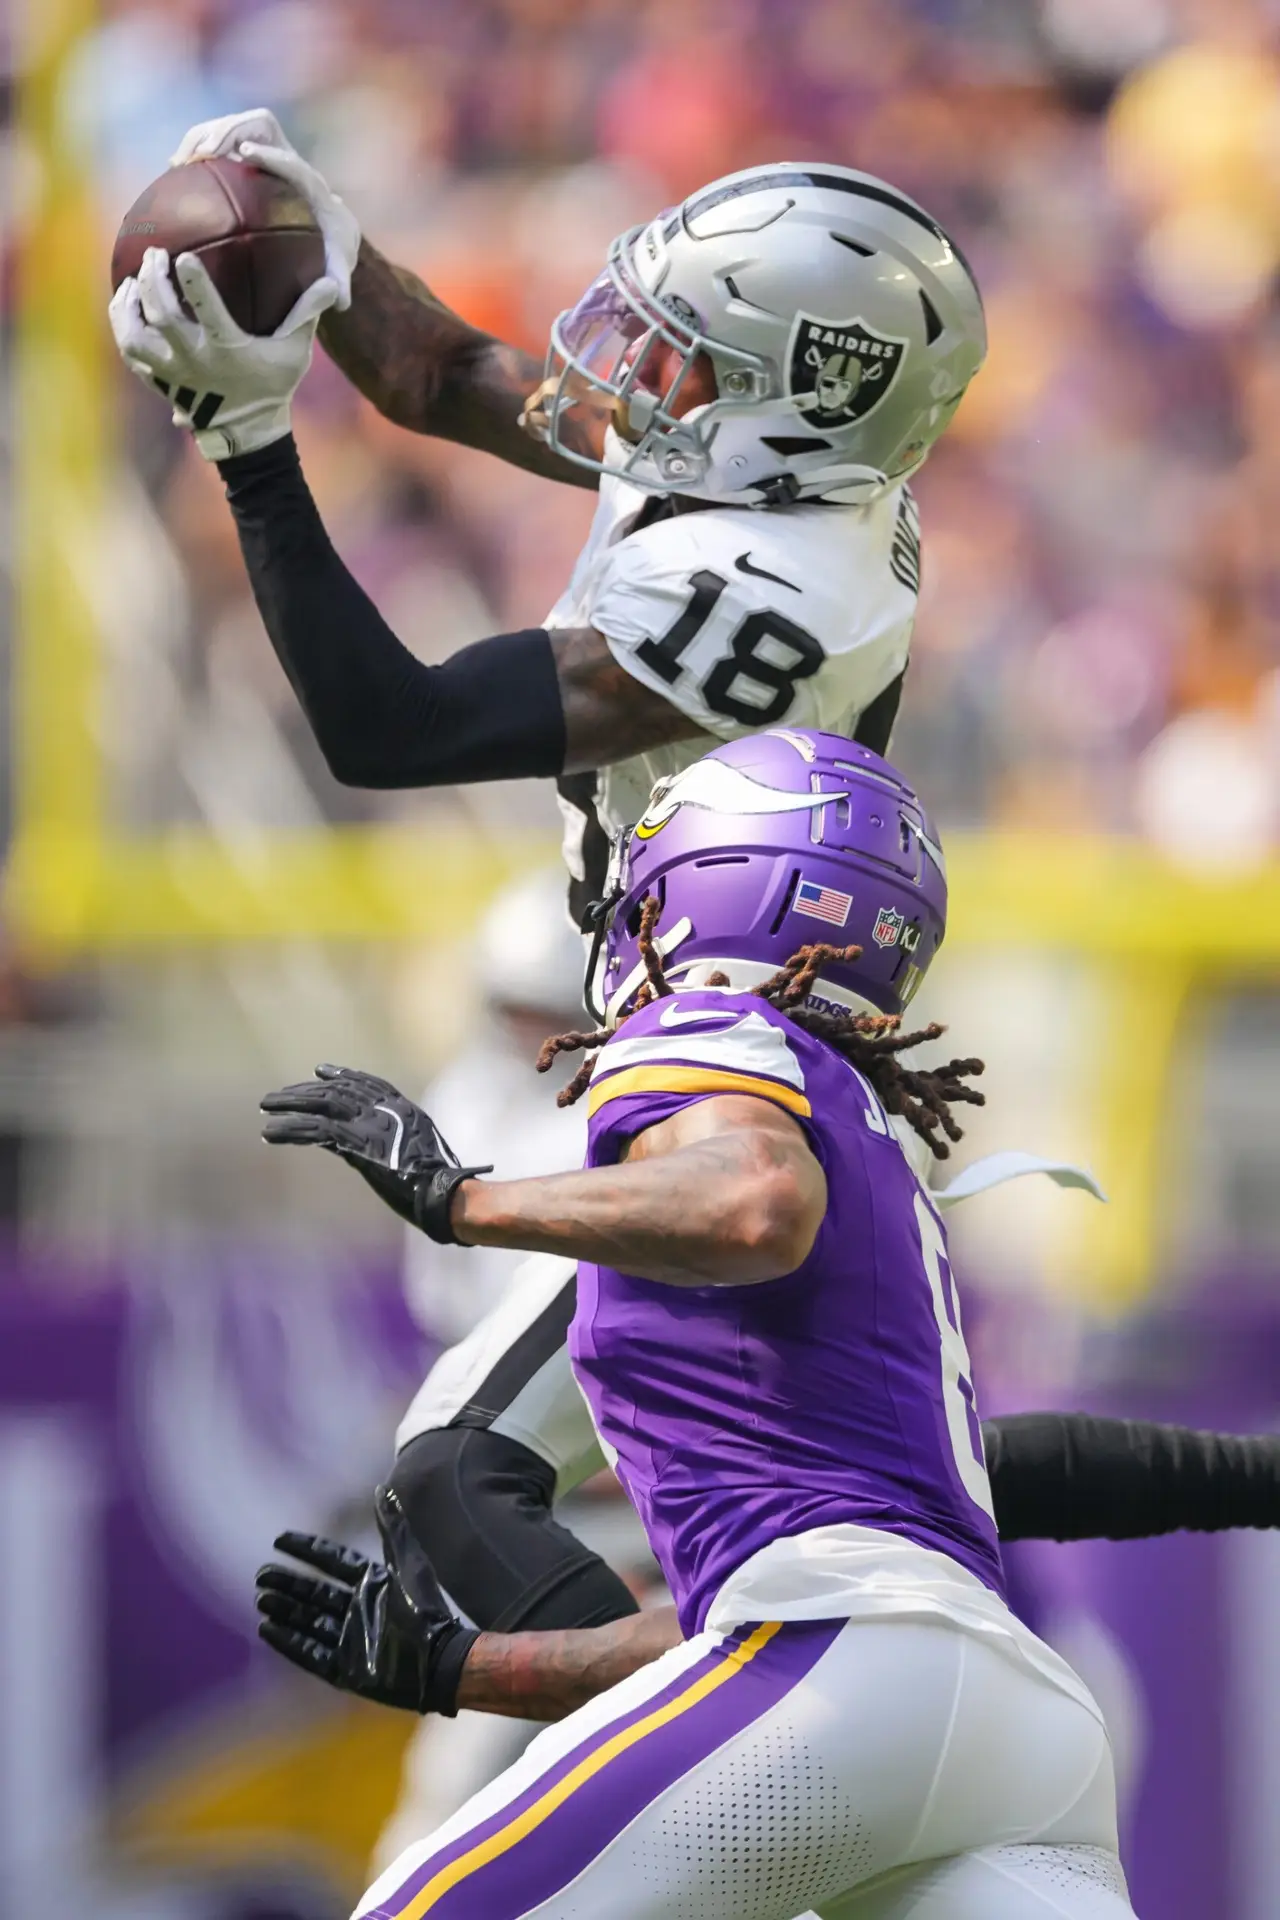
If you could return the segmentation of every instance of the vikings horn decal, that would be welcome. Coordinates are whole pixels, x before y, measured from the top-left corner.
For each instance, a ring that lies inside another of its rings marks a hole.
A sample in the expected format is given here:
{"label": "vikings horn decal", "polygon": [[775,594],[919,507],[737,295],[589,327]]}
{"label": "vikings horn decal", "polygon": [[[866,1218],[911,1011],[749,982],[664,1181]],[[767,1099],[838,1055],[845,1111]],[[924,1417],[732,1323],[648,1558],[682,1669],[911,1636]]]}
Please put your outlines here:
{"label": "vikings horn decal", "polygon": [[634,829],[639,839],[651,838],[672,819],[681,806],[688,805],[730,815],[763,815],[805,811],[848,797],[848,792],[794,793],[767,786],[726,762],[708,758],[697,762],[682,772],[655,784],[646,811]]}
{"label": "vikings horn decal", "polygon": [[860,319],[838,322],[827,321],[798,312],[791,336],[788,369],[788,387],[808,422],[816,427],[842,428],[868,416],[889,395],[903,364],[909,343],[905,338],[882,335]]}

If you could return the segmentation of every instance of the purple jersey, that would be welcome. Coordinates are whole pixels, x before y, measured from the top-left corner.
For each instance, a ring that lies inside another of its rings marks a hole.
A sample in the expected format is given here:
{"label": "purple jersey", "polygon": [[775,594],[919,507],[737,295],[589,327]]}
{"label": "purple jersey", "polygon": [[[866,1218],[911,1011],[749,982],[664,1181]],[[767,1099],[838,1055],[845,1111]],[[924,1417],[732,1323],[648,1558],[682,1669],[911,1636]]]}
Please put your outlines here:
{"label": "purple jersey", "polygon": [[1002,1595],[1003,1579],[976,1409],[942,1226],[869,1085],[845,1060],[756,996],[705,989],[660,999],[629,1019],[602,1051],[590,1088],[588,1166],[615,1163],[625,1141],[694,1101],[719,1093],[755,1094],[779,1104],[798,1118],[827,1177],[829,1206],[809,1257],[795,1273],[764,1284],[681,1288],[582,1263],[570,1347],[577,1378],[678,1605],[684,1633],[697,1632],[717,1591],[733,1571],[773,1540],[840,1523],[884,1530],[946,1554]]}

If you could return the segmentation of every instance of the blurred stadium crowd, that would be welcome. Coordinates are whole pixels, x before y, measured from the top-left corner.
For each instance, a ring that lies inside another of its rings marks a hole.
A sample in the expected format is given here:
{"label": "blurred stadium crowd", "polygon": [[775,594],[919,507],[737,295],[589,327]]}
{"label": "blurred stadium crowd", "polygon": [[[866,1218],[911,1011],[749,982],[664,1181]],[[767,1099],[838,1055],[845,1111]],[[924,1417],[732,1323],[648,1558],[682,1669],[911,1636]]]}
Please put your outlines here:
{"label": "blurred stadium crowd", "polygon": [[[1250,863],[1280,836],[1280,585],[1272,535],[1280,483],[1280,81],[1274,0],[602,0],[334,0],[115,0],[79,48],[64,96],[66,129],[100,180],[104,267],[117,218],[196,119],[265,100],[384,246],[475,322],[537,351],[551,319],[592,277],[615,230],[719,173],[770,158],[833,158],[892,178],[952,227],[973,260],[988,303],[993,357],[920,482],[926,563],[917,653],[897,751],[947,822],[1136,830],[1185,859]],[[119,378],[135,472],[121,481],[117,551],[133,559],[133,658],[120,666],[150,724],[124,727],[128,810],[149,821],[194,814],[285,825],[385,811],[387,803],[330,784],[259,631],[215,478],[142,390]],[[432,658],[483,632],[534,623],[560,590],[591,501],[385,426],[318,355],[299,416],[304,458],[338,544],[409,644]],[[465,810],[500,823],[529,796],[505,789],[389,806]],[[21,186],[22,140],[9,131],[6,169]]]}

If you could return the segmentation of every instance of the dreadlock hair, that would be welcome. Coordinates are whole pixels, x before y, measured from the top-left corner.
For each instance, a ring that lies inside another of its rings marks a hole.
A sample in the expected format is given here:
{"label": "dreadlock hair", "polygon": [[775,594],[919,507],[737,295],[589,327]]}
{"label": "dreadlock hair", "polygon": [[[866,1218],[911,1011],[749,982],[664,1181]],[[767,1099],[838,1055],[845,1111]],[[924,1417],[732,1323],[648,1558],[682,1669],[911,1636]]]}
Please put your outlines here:
{"label": "dreadlock hair", "polygon": [[[954,1059],[940,1067],[919,1072],[904,1065],[898,1055],[941,1036],[946,1029],[936,1022],[904,1035],[900,1016],[827,1009],[805,1004],[823,967],[857,961],[863,950],[857,945],[841,948],[816,943],[801,948],[780,971],[750,991],[847,1059],[870,1084],[889,1115],[902,1116],[938,1159],[949,1158],[949,1142],[958,1142],[964,1136],[951,1111],[952,1104],[985,1105],[985,1095],[963,1082],[984,1072],[984,1063],[977,1058]],[[652,894],[644,899],[637,944],[647,975],[636,996],[632,1012],[673,991],[664,974],[662,958],[653,937],[662,909]],[[570,1033],[551,1037],[543,1044],[536,1063],[538,1072],[546,1072],[560,1053],[602,1047],[612,1035],[608,1028]],[[560,1108],[573,1105],[589,1085],[598,1054],[592,1052],[556,1097]],[[729,985],[726,974],[712,973],[706,983],[709,987]]]}

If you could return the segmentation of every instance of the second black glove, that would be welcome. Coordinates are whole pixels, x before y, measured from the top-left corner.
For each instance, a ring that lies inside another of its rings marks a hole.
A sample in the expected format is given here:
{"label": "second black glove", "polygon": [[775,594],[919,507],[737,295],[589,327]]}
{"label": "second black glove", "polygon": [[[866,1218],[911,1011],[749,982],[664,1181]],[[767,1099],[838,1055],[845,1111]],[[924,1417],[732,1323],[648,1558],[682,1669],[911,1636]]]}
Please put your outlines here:
{"label": "second black glove", "polygon": [[450,1611],[427,1556],[410,1531],[404,1512],[393,1489],[380,1487],[374,1499],[386,1561],[384,1565],[338,1543],[315,1536],[286,1531],[275,1540],[276,1548],[312,1571],[305,1573],[271,1562],[260,1569],[255,1582],[260,1638],[296,1665],[337,1688],[377,1702],[421,1714],[433,1712],[452,1717],[463,1665],[479,1633],[462,1625]]}

